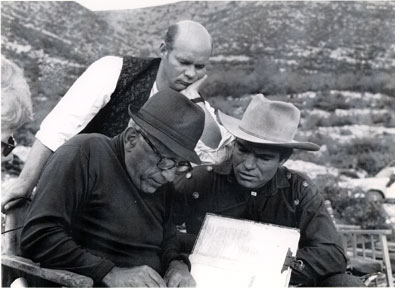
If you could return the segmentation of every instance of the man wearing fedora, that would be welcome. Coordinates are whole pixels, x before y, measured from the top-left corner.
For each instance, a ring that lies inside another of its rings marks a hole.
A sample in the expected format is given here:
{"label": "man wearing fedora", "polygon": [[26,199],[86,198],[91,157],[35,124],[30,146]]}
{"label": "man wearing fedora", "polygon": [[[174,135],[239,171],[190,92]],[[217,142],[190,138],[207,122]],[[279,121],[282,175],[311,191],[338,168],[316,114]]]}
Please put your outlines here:
{"label": "man wearing fedora", "polygon": [[176,174],[186,173],[191,170],[191,162],[199,164],[200,160],[194,149],[203,132],[205,117],[203,110],[183,95],[173,90],[167,89],[159,92],[150,98],[138,112],[129,111],[131,118],[127,128],[120,134],[112,138],[99,134],[82,134],[74,137],[59,148],[50,159],[43,171],[21,235],[21,249],[24,256],[40,263],[42,267],[67,270],[91,277],[96,285],[117,287],[122,286],[137,287],[194,286],[194,281],[188,270],[189,264],[187,256],[180,251],[176,236],[176,229],[170,216],[172,212],[173,187],[172,182]]}
{"label": "man wearing fedora", "polygon": [[300,111],[292,104],[276,101],[270,101],[260,94],[252,99],[241,120],[220,113],[219,117],[226,129],[235,136],[232,157],[228,163],[211,169],[200,167],[194,169],[190,178],[181,177],[176,179],[177,200],[175,220],[178,224],[185,222],[188,233],[197,235],[207,212],[221,215],[296,228],[300,229],[301,236],[291,279],[290,285],[317,286],[364,286],[357,278],[346,274],[346,259],[339,236],[325,207],[323,198],[308,178],[283,166],[295,148],[314,152],[320,149],[318,145],[307,142],[299,142],[294,139],[300,119]]}

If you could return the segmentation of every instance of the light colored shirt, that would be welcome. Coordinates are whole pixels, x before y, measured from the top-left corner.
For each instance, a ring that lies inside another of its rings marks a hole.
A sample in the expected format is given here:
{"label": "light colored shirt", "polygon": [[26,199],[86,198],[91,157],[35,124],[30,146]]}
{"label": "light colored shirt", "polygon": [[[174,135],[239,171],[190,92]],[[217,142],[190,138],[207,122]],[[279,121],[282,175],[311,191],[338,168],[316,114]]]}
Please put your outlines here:
{"label": "light colored shirt", "polygon": [[[74,83],[64,96],[42,122],[39,130],[36,135],[37,139],[50,150],[54,151],[72,137],[82,131],[100,110],[110,101],[112,93],[114,92],[122,69],[123,62],[123,58],[114,56],[106,56],[91,64],[88,68]],[[231,151],[230,144],[234,137],[223,127],[219,125],[222,139],[218,147],[214,149],[206,146],[200,139],[195,149],[203,164],[218,164],[229,158]],[[205,106],[216,121],[217,119],[213,109],[206,100]],[[150,97],[158,92],[157,86],[155,81],[150,93]]]}

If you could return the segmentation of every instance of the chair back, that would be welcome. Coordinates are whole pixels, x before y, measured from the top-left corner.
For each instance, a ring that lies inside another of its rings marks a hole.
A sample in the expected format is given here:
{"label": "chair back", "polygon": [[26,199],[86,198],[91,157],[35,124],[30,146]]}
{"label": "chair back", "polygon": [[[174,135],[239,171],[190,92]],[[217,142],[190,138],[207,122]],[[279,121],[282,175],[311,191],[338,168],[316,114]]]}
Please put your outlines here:
{"label": "chair back", "polygon": [[334,222],[336,228],[341,237],[344,251],[349,259],[348,267],[353,268],[358,267],[362,273],[370,274],[371,273],[384,271],[387,279],[387,284],[389,287],[393,287],[393,278],[388,245],[387,236],[392,234],[391,229],[385,229],[381,230],[377,229],[363,229],[359,226],[356,225],[340,224],[335,221],[334,215],[331,203],[329,200],[325,200],[325,205]]}
{"label": "chair back", "polygon": [[370,263],[370,267],[374,267],[374,263],[378,263],[377,269],[380,271],[384,271],[387,277],[387,283],[389,287],[393,287],[393,278],[389,252],[387,239],[387,235],[391,235],[392,231],[388,229],[387,230],[365,229],[340,229],[339,232],[341,236],[344,249],[347,255],[350,259],[351,265],[360,265],[364,262],[365,267],[369,267],[367,263]]}
{"label": "chair back", "polygon": [[2,254],[15,255],[21,255],[20,245],[20,241],[21,231],[23,227],[25,217],[30,206],[30,201],[24,200],[26,201],[19,201],[19,203],[7,212],[5,216],[5,220],[4,231],[2,231]]}

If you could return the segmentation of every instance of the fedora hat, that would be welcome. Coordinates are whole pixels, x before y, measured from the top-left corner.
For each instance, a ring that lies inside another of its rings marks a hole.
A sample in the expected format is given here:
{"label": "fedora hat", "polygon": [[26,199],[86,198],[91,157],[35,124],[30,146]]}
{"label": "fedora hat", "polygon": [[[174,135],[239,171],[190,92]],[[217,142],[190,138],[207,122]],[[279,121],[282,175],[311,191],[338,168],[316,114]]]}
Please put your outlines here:
{"label": "fedora hat", "polygon": [[272,101],[266,98],[261,94],[254,96],[247,108],[241,120],[235,118],[227,115],[219,111],[219,117],[224,127],[232,134],[236,137],[254,143],[278,146],[313,151],[317,151],[321,148],[314,143],[306,142],[299,142],[294,140],[300,118],[300,110],[292,104],[278,101]]}
{"label": "fedora hat", "polygon": [[129,114],[138,125],[147,133],[157,139],[177,155],[193,163],[200,164],[200,160],[194,149],[203,132],[205,120],[205,115],[203,111],[199,106],[195,104],[182,94],[171,89],[167,89],[161,91],[150,97],[140,110],[133,113],[129,105]]}

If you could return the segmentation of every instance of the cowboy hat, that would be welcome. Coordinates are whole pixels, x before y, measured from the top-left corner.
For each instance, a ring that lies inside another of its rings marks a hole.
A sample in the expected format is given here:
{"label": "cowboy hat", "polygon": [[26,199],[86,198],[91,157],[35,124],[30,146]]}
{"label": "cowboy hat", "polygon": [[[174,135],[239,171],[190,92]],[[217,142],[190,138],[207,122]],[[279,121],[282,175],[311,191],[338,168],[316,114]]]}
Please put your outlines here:
{"label": "cowboy hat", "polygon": [[193,163],[200,164],[200,160],[194,149],[203,132],[205,120],[205,115],[203,111],[199,106],[195,104],[182,94],[170,89],[160,91],[152,96],[148,100],[138,112],[132,112],[130,105],[129,108],[129,114],[138,125],[146,132],[158,140],[176,154]]}
{"label": "cowboy hat", "polygon": [[241,120],[229,116],[219,111],[219,117],[224,127],[232,134],[236,137],[254,143],[278,146],[313,151],[317,151],[321,148],[315,143],[294,141],[294,137],[296,133],[300,118],[300,110],[292,104],[278,101],[272,101],[266,98],[261,94],[254,96],[247,108]]}

